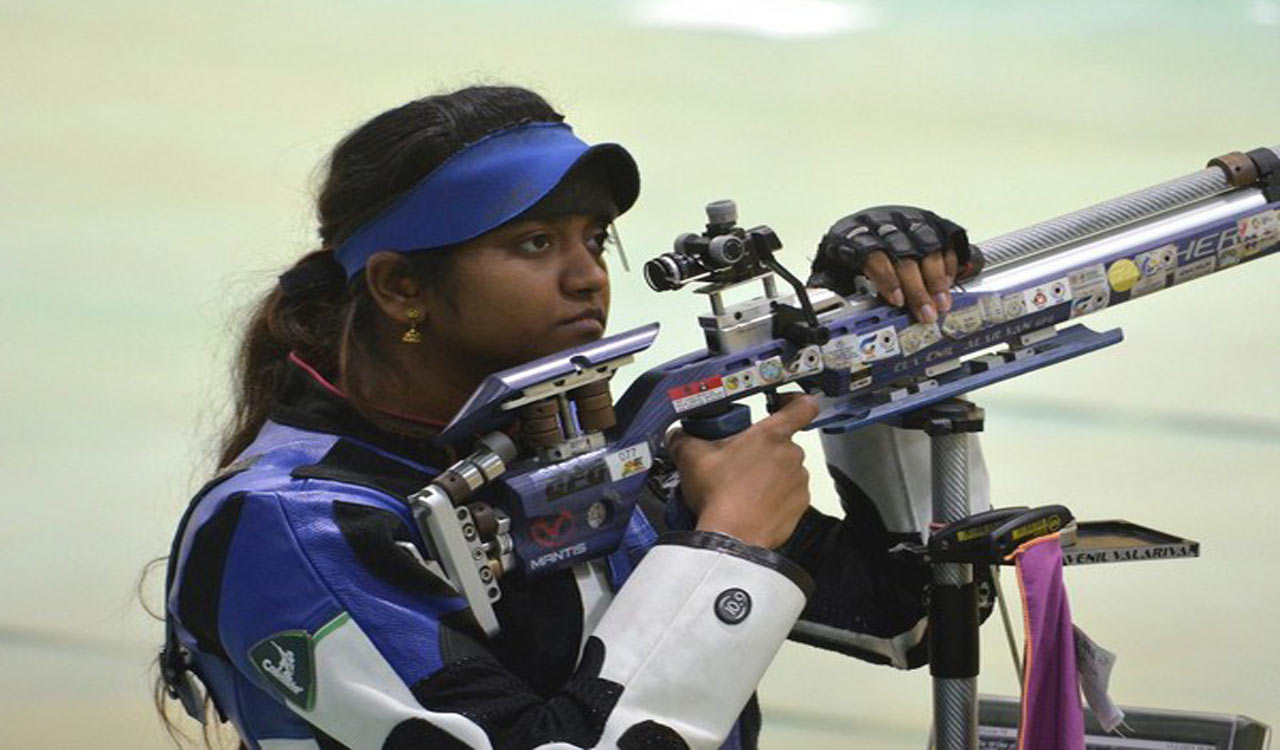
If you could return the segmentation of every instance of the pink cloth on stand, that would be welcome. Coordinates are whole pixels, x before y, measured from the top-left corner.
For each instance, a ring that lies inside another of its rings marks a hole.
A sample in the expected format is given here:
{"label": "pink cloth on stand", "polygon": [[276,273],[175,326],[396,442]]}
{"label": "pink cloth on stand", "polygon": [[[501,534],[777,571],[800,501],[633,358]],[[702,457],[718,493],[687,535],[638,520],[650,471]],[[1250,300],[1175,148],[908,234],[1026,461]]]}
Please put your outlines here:
{"label": "pink cloth on stand", "polygon": [[1018,750],[1084,750],[1083,710],[1079,690],[1071,613],[1062,576],[1063,559],[1058,533],[1026,542],[1013,553],[1023,605],[1025,633],[1024,687],[1018,738]]}

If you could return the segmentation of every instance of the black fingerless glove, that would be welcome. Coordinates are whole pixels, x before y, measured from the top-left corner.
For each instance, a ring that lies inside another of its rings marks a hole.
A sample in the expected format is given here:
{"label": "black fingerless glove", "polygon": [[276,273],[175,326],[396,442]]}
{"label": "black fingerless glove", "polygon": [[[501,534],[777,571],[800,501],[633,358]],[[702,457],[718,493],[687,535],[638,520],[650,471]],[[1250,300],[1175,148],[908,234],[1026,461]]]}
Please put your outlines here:
{"label": "black fingerless glove", "polygon": [[960,226],[927,210],[908,206],[881,206],[863,210],[842,218],[832,225],[820,241],[807,286],[829,288],[844,296],[855,292],[854,277],[863,273],[868,256],[875,251],[884,252],[891,260],[912,259],[917,260],[930,253],[951,250],[955,251],[962,277],[973,256],[966,231]]}

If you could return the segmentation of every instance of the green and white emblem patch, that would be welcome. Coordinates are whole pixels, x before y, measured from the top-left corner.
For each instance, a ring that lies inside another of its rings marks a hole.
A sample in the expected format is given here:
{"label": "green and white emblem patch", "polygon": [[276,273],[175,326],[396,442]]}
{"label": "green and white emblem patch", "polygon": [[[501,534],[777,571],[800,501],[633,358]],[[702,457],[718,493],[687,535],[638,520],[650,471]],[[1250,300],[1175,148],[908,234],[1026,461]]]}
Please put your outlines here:
{"label": "green and white emblem patch", "polygon": [[267,681],[283,698],[304,710],[311,710],[315,701],[315,678],[314,641],[306,630],[291,630],[272,635],[253,646],[249,651],[249,659]]}

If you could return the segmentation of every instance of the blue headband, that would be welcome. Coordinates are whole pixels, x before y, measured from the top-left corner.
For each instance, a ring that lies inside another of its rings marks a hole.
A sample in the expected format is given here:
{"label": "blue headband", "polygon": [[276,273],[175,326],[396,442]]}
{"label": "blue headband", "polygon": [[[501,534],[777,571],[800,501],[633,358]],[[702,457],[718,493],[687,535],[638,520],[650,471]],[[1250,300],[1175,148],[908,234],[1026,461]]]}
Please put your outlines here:
{"label": "blue headband", "polygon": [[639,181],[636,165],[625,149],[615,143],[589,146],[575,136],[568,124],[536,122],[497,131],[471,143],[442,163],[393,205],[361,227],[336,250],[334,256],[350,278],[363,270],[369,257],[379,251],[411,252],[453,245],[470,240],[519,216],[553,190],[573,166],[588,157],[602,160],[619,214],[627,210],[637,198]]}

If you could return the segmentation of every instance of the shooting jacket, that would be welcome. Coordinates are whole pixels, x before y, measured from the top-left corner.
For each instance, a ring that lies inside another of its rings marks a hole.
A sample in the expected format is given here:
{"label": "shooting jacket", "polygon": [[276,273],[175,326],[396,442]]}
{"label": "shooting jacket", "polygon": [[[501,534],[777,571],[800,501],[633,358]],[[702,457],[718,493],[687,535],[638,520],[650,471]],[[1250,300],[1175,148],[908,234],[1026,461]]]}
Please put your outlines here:
{"label": "shooting jacket", "polygon": [[[410,748],[755,748],[761,719],[753,690],[786,637],[904,669],[924,662],[926,567],[889,557],[886,551],[900,540],[919,540],[918,512],[904,509],[900,438],[857,436],[854,457],[839,440],[824,447],[845,457],[829,462],[847,514],[840,520],[810,510],[781,551],[750,547],[728,536],[672,528],[660,492],[638,504],[621,547],[610,556],[531,580],[505,577],[496,610],[502,633],[489,641],[470,623],[464,600],[423,568],[426,550],[405,500],[467,449],[381,430],[358,415],[345,399],[296,366],[278,393],[276,407],[255,442],[195,496],[175,537],[167,602],[170,627],[221,715],[233,721],[248,748],[267,750]],[[869,480],[894,507],[882,507],[850,475],[861,463],[873,466]]]}

